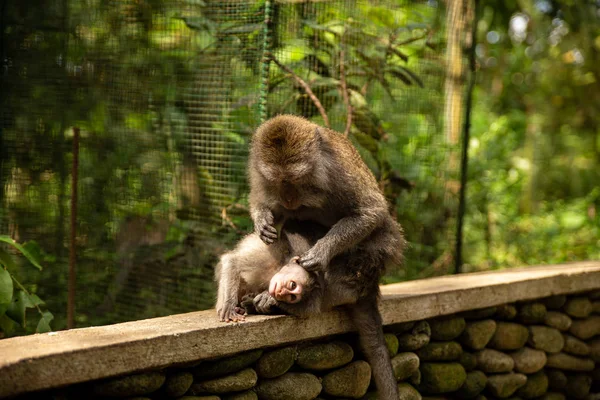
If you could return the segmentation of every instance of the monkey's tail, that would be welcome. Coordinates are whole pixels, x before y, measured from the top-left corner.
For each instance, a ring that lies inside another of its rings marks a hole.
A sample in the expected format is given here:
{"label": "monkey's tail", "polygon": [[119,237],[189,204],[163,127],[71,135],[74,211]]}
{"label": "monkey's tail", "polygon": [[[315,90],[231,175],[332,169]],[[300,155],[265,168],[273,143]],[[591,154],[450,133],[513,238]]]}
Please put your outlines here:
{"label": "monkey's tail", "polygon": [[390,358],[385,341],[383,332],[382,319],[377,306],[377,289],[374,293],[376,294],[359,299],[357,303],[349,308],[351,317],[359,333],[359,340],[364,353],[372,369],[373,376],[377,387],[378,395],[378,399],[383,400],[398,400],[399,398],[397,383],[392,367]]}

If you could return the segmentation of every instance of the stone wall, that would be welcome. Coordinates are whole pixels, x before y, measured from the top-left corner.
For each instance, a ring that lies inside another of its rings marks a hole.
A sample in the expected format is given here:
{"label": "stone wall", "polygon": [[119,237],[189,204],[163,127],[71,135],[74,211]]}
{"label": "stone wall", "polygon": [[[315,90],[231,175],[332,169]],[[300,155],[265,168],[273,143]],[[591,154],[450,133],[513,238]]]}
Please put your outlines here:
{"label": "stone wall", "polygon": [[[426,320],[386,326],[386,339],[402,400],[413,400],[434,397],[438,399],[483,399],[508,398],[557,400],[570,399],[600,399],[600,369],[595,369],[595,362],[600,360],[600,339],[595,338],[600,332],[600,291],[567,296],[563,295],[548,297],[538,301],[502,305]],[[196,399],[283,399],[294,400],[363,398],[376,400],[377,396],[372,386],[370,366],[363,359],[354,334],[331,337],[325,340],[270,349],[249,351],[235,356],[96,382],[87,383],[53,392],[63,398],[79,398],[92,393],[100,397],[122,397],[152,399],[177,398],[189,400]]]}
{"label": "stone wall", "polygon": [[[450,282],[459,282],[460,277],[443,280],[445,286],[437,292],[413,296],[427,306],[418,311],[427,319],[399,322],[395,318],[385,326],[386,339],[402,400],[439,399],[537,399],[552,400],[575,399],[600,400],[600,368],[594,363],[600,360],[600,263],[578,272],[569,268],[560,272],[561,285],[568,294],[557,294],[552,278],[526,279],[525,275],[516,278],[531,290],[520,292],[516,281],[511,283],[513,302],[429,318],[433,298],[442,302],[432,309],[449,309],[442,294]],[[355,333],[342,329],[343,334],[322,335],[317,339],[294,342],[286,341],[304,327],[310,327],[310,321],[287,317],[279,317],[278,326],[292,320],[292,329],[276,332],[282,345],[254,348],[224,357],[198,357],[204,344],[208,355],[209,344],[196,339],[200,352],[191,360],[184,355],[163,353],[163,347],[146,342],[145,359],[156,357],[155,350],[165,358],[164,367],[148,369],[142,367],[151,363],[138,358],[138,365],[145,370],[104,379],[88,380],[95,359],[89,359],[89,366],[77,360],[77,352],[87,352],[92,344],[78,338],[77,348],[27,359],[21,357],[20,362],[2,364],[3,352],[11,359],[10,350],[35,339],[17,338],[3,348],[4,341],[0,341],[0,395],[27,391],[41,380],[50,388],[64,378],[46,367],[44,362],[53,357],[61,363],[73,362],[71,385],[29,393],[26,398],[54,398],[58,399],[99,398],[213,400],[224,399],[287,399],[292,400],[329,399],[377,399],[371,377],[371,369],[361,353]],[[497,282],[481,284],[489,291],[488,296],[497,295],[504,282],[498,275],[474,275],[479,280]],[[227,330],[238,331],[237,340],[247,342],[245,324],[227,324]],[[470,290],[458,284],[452,288],[457,304]],[[129,346],[134,352],[134,339],[119,341],[118,348],[125,358]],[[533,299],[527,293],[536,293],[534,286],[544,287],[551,296]],[[170,353],[177,347],[178,337],[169,335]],[[392,300],[389,287],[382,303],[383,310]],[[110,376],[111,363],[103,359],[104,376]],[[411,304],[406,295],[397,295],[399,304]],[[94,334],[107,353],[109,344]],[[116,352],[110,354],[116,366],[120,363]],[[189,361],[173,363],[168,358]],[[384,322],[389,322],[390,316],[385,312]],[[431,279],[423,284],[433,287]],[[584,293],[576,289],[585,285]],[[46,338],[38,337],[43,345]]]}

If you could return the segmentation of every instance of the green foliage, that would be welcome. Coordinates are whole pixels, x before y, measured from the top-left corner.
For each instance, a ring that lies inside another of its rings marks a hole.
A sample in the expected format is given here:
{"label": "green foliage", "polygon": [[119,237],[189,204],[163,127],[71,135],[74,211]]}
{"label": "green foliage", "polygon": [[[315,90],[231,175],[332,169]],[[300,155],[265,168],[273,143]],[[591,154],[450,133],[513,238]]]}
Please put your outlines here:
{"label": "green foliage", "polygon": [[[67,260],[73,151],[73,127],[80,127],[78,182],[79,203],[76,228],[77,278],[77,324],[82,327],[212,307],[214,300],[213,268],[220,254],[253,228],[247,209],[246,156],[252,132],[260,122],[258,108],[263,51],[264,1],[227,2],[145,0],[107,5],[100,1],[51,1],[41,10],[32,0],[6,4],[5,67],[0,106],[5,112],[0,129],[0,182],[0,220],[23,245],[15,249],[26,258],[0,247],[0,326],[5,333],[16,334],[65,326],[66,315],[58,311],[55,319],[41,307],[40,296],[51,310],[66,310]],[[538,9],[543,2],[497,2],[481,1],[477,56],[478,66],[470,150],[464,253],[466,270],[598,258],[600,157],[600,76],[598,7],[584,2],[551,3],[551,12]],[[403,271],[388,270],[388,282],[452,272],[457,211],[458,151],[445,135],[446,33],[444,2],[273,2],[271,54],[310,87],[324,109],[320,110],[292,75],[271,62],[266,95],[269,115],[294,112],[323,125],[322,110],[334,129],[348,135],[380,183],[410,242]],[[509,28],[512,18],[527,16],[525,36]],[[38,312],[39,323],[22,326],[31,312]]]}
{"label": "green foliage", "polygon": [[[0,335],[3,336],[15,333],[16,325],[26,332],[32,332],[31,325],[27,325],[27,309],[35,309],[39,315],[39,319],[34,332],[39,333],[51,331],[50,323],[54,317],[49,311],[41,309],[45,304],[37,295],[26,289],[24,285],[16,278],[17,262],[13,254],[10,254],[6,247],[0,247]],[[20,252],[29,262],[29,264],[41,271],[42,268],[37,260],[33,255],[37,247],[35,243],[29,243],[24,246],[20,245],[8,236],[0,235],[0,241],[9,245]]]}
{"label": "green foliage", "polygon": [[[474,96],[473,124],[470,156],[465,239],[466,270],[551,263],[598,258],[600,157],[599,139],[600,80],[590,78],[600,76],[597,42],[600,32],[596,17],[599,7],[580,3],[553,3],[540,8],[540,3],[523,2],[520,7],[506,3],[495,8],[483,3],[478,33],[478,86]],[[523,31],[509,29],[511,21],[521,21]]]}

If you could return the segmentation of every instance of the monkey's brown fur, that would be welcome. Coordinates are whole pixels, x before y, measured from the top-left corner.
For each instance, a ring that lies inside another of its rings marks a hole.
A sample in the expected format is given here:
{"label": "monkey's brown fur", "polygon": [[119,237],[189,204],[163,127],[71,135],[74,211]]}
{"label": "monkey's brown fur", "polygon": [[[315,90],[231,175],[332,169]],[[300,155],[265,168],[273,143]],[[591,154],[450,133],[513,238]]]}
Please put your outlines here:
{"label": "monkey's brown fur", "polygon": [[329,232],[301,257],[300,264],[308,269],[324,269],[333,257],[352,248],[363,242],[376,242],[372,248],[379,253],[385,251],[385,260],[397,263],[401,261],[405,243],[400,226],[390,215],[387,203],[373,175],[349,140],[342,134],[319,126],[303,118],[289,115],[281,115],[268,120],[257,129],[250,148],[249,169],[250,192],[249,196],[250,210],[256,231],[261,239],[269,244],[276,240],[276,231],[273,226],[276,221],[287,218],[296,218],[302,220],[312,220],[330,228]]}
{"label": "monkey's brown fur", "polygon": [[[315,292],[298,304],[278,304],[277,306],[294,315],[309,315],[327,310],[334,306],[346,304],[359,331],[359,336],[369,363],[370,361],[381,400],[398,400],[398,393],[384,339],[377,303],[379,294],[378,281],[388,263],[400,263],[406,243],[400,226],[390,214],[386,200],[373,175],[349,140],[343,135],[297,116],[281,115],[268,120],[257,129],[252,141],[249,160],[250,210],[257,235],[267,244],[277,243],[277,233],[273,225],[278,221],[292,218],[316,222],[329,228],[325,236],[317,240],[311,248],[300,256],[300,264],[309,271],[314,271],[324,283],[320,294]],[[268,311],[275,301],[265,292],[253,299],[257,309]]]}

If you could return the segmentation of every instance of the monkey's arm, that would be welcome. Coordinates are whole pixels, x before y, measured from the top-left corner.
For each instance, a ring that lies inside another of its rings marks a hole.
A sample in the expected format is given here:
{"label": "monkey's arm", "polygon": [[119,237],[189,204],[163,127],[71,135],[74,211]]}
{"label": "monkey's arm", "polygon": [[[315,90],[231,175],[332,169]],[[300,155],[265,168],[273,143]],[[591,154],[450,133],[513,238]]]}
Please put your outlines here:
{"label": "monkey's arm", "polygon": [[244,316],[237,312],[236,307],[238,303],[238,299],[241,281],[239,267],[236,263],[236,257],[231,254],[224,254],[216,268],[216,277],[218,284],[217,305],[216,303],[217,314],[220,320],[226,322],[233,321],[235,322],[244,320]]}
{"label": "monkey's arm", "polygon": [[305,269],[312,271],[324,269],[334,257],[350,249],[358,244],[373,232],[375,228],[381,224],[388,213],[386,205],[382,207],[372,207],[359,210],[358,214],[352,216],[344,217],[334,224],[325,236],[316,242],[314,246],[301,256],[299,262]]}

